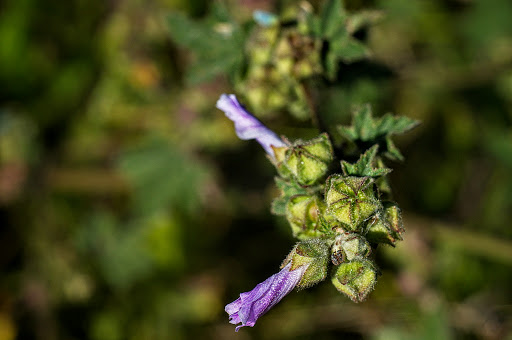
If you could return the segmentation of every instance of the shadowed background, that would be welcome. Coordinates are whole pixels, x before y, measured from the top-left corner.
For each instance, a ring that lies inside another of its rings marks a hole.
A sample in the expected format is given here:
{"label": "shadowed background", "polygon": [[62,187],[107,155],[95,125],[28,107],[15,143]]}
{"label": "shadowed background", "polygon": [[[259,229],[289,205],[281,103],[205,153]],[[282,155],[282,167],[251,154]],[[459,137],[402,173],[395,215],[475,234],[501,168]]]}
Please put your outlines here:
{"label": "shadowed background", "polygon": [[[372,60],[339,66],[340,82],[326,91],[321,113],[327,122],[349,123],[352,104],[371,103],[376,113],[392,112],[423,121],[421,126],[396,140],[407,160],[389,165],[395,198],[404,211],[406,234],[396,248],[382,247],[376,259],[383,273],[368,301],[356,305],[337,292],[328,280],[311,289],[291,294],[252,327],[235,333],[223,307],[275,272],[295,242],[284,218],[270,215],[270,202],[278,194],[273,181],[274,171],[257,142],[237,140],[232,124],[214,105],[220,94],[234,92],[225,74],[207,75],[208,69],[191,69],[197,57],[174,37],[166,14],[180,12],[200,22],[211,12],[211,1],[159,0],[62,1],[5,0],[0,7],[0,339],[91,339],[95,340],[162,339],[512,339],[512,98],[512,4],[507,0],[388,0],[384,1],[346,0],[347,9],[373,8],[383,12],[382,20],[359,34],[372,50]],[[234,19],[248,22],[256,9],[273,10],[291,1],[235,0],[225,2]],[[293,136],[313,136],[317,130],[288,116],[267,119],[277,132]]]}

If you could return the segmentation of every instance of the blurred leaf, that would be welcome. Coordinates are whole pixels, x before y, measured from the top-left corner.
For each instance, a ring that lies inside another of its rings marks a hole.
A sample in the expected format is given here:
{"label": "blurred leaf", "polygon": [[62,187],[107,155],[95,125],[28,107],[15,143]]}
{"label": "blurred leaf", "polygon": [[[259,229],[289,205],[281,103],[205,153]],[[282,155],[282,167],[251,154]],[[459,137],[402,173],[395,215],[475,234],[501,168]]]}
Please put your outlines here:
{"label": "blurred leaf", "polygon": [[462,22],[462,32],[465,36],[466,41],[473,51],[479,51],[483,50],[488,53],[489,48],[500,39],[507,38],[512,38],[512,22],[510,19],[510,13],[512,13],[512,3],[507,0],[487,0],[485,1],[476,1],[468,10]]}
{"label": "blurred leaf", "polygon": [[447,316],[445,311],[440,307],[438,307],[433,310],[422,311],[417,321],[413,332],[406,327],[393,327],[387,326],[380,329],[372,338],[375,340],[428,340],[433,339],[446,340],[453,339],[447,321]]}
{"label": "blurred leaf", "polygon": [[512,133],[506,130],[499,130],[497,131],[489,131],[483,136],[485,137],[483,145],[487,150],[503,164],[509,168],[512,168]]}
{"label": "blurred leaf", "polygon": [[[327,42],[328,48],[324,63],[326,75],[332,80],[335,80],[338,70],[338,63],[341,61],[349,63],[359,60],[369,55],[367,47],[361,42],[351,36],[354,31],[349,32],[347,28],[352,15],[348,15],[342,5],[343,2],[339,0],[327,0],[324,4],[321,10],[320,17],[316,20],[309,20],[310,25],[315,25],[319,25],[319,36]],[[363,21],[361,15],[356,13],[355,21],[359,22]],[[314,26],[309,29],[314,33],[317,29]]]}
{"label": "blurred leaf", "polygon": [[351,34],[368,25],[374,24],[384,17],[386,15],[382,11],[372,10],[363,10],[350,15],[347,24],[347,31]]}
{"label": "blurred leaf", "polygon": [[90,335],[93,340],[118,340],[122,339],[123,335],[123,322],[119,312],[110,310],[101,312],[95,315],[94,319],[92,321],[92,325],[90,329]]}
{"label": "blurred leaf", "polygon": [[341,0],[328,0],[325,1],[321,11],[320,18],[320,25],[321,29],[320,32],[323,37],[330,39],[345,33],[345,21],[347,16],[341,4]]}
{"label": "blurred leaf", "polygon": [[102,275],[109,285],[120,290],[124,290],[155,273],[156,269],[168,271],[174,271],[183,267],[185,259],[181,236],[175,221],[169,215],[156,215],[149,218],[139,219],[123,224],[116,220],[114,216],[107,213],[98,213],[92,217],[88,225],[77,231],[76,238],[79,249],[93,259],[98,266]]}
{"label": "blurred leaf", "polygon": [[187,79],[190,83],[195,84],[213,79],[216,76],[223,73],[232,74],[238,70],[243,60],[244,44],[245,35],[240,27],[230,20],[227,10],[219,3],[215,1],[211,15],[207,20],[201,21],[193,21],[181,13],[176,12],[172,12],[167,15],[167,24],[168,30],[173,40],[180,45],[191,50],[196,58],[187,71]]}
{"label": "blurred leaf", "polygon": [[369,55],[369,51],[367,47],[361,42],[355,39],[348,36],[345,36],[334,42],[332,44],[331,52],[334,58],[341,60],[348,63],[356,61],[364,58]]}
{"label": "blurred leaf", "polygon": [[82,228],[76,235],[79,248],[94,259],[99,266],[101,274],[109,285],[117,289],[124,290],[130,287],[136,282],[148,276],[151,272],[153,268],[153,264],[144,247],[143,240],[140,236],[140,229],[122,228],[118,223],[113,216],[107,213],[101,213],[93,216],[88,226]]}
{"label": "blurred leaf", "polygon": [[167,215],[156,215],[146,221],[140,221],[146,223],[141,240],[149,256],[158,267],[165,269],[179,269],[183,267],[185,263],[185,259],[183,243],[179,222]]}
{"label": "blurred leaf", "polygon": [[171,208],[177,209],[192,214],[199,205],[202,188],[208,172],[207,168],[197,161],[192,159],[174,146],[163,140],[152,140],[129,150],[119,157],[119,169],[126,177],[134,190],[134,208],[141,216],[150,215],[154,212]]}

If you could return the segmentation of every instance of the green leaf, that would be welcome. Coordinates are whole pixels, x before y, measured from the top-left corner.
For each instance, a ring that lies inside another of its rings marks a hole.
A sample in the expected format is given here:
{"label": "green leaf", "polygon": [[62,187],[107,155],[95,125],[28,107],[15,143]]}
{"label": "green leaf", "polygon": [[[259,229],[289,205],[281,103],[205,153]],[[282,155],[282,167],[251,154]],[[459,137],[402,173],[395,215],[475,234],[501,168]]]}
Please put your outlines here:
{"label": "green leaf", "polygon": [[351,164],[345,161],[342,161],[342,169],[345,176],[372,177],[378,177],[383,176],[391,172],[392,170],[388,168],[373,168],[374,161],[377,154],[378,149],[378,145],[374,145],[372,148],[368,149],[365,153],[360,156],[358,162]]}
{"label": "green leaf", "polygon": [[389,113],[378,120],[376,125],[377,134],[382,135],[402,134],[410,130],[419,125],[419,121],[410,118],[405,116],[394,116]]}
{"label": "green leaf", "polygon": [[321,35],[325,38],[331,38],[339,34],[340,31],[345,31],[346,12],[344,10],[341,4],[341,0],[327,0],[322,8],[320,20],[320,29]]}
{"label": "green leaf", "polygon": [[327,45],[327,52],[323,61],[325,73],[329,79],[334,80],[337,76],[339,61],[350,63],[369,56],[369,49],[361,42],[351,36],[355,28],[359,27],[375,16],[362,13],[348,14],[343,5],[343,1],[339,0],[327,0],[322,7],[319,16],[309,15],[306,20],[309,30],[313,36],[324,40]]}
{"label": "green leaf", "polygon": [[352,126],[338,126],[337,128],[340,134],[350,140],[354,141],[359,139],[365,141],[373,137],[374,132],[375,128],[372,116],[372,110],[370,105],[366,104],[356,109],[353,113]]}
{"label": "green leaf", "polygon": [[224,53],[221,49],[213,49],[210,57],[203,57],[189,67],[187,71],[186,79],[189,84],[196,84],[211,80],[216,76],[223,73],[227,73],[231,74],[233,70],[237,69],[241,62],[241,56],[228,52]]}
{"label": "green leaf", "polygon": [[386,154],[388,158],[395,160],[403,161],[404,159],[404,157],[399,150],[395,145],[390,137],[386,137],[386,142],[387,150]]}
{"label": "green leaf", "polygon": [[367,104],[362,106],[354,117],[353,124],[356,131],[360,139],[366,141],[375,138],[376,134],[375,128],[375,124],[372,115],[372,110],[371,105]]}
{"label": "green leaf", "polygon": [[406,117],[387,114],[380,118],[374,118],[372,114],[371,106],[367,104],[355,109],[353,115],[352,126],[337,126],[338,132],[344,137],[350,141],[356,143],[363,151],[369,143],[374,144],[378,144],[381,148],[381,152],[389,158],[395,160],[403,160],[403,156],[393,142],[391,136],[406,132],[417,126],[419,122],[413,119]]}
{"label": "green leaf", "polygon": [[357,61],[366,58],[370,53],[367,47],[361,42],[355,39],[348,36],[343,39],[340,39],[338,43],[334,43],[332,46],[331,53],[338,59],[345,62],[349,63]]}
{"label": "green leaf", "polygon": [[206,23],[193,21],[183,14],[179,12],[171,12],[167,14],[167,25],[168,31],[175,42],[180,45],[191,49],[197,52],[210,47],[214,47],[219,37],[212,31],[212,27]]}
{"label": "green leaf", "polygon": [[322,28],[321,23],[322,25],[321,19],[317,16],[312,13],[314,12],[307,11],[305,15],[305,19],[307,31],[312,36],[318,38],[322,37]]}
{"label": "green leaf", "polygon": [[355,32],[364,27],[375,23],[385,16],[382,11],[376,10],[363,10],[353,14],[348,18],[346,28],[347,26],[347,31],[351,34],[355,33]]}

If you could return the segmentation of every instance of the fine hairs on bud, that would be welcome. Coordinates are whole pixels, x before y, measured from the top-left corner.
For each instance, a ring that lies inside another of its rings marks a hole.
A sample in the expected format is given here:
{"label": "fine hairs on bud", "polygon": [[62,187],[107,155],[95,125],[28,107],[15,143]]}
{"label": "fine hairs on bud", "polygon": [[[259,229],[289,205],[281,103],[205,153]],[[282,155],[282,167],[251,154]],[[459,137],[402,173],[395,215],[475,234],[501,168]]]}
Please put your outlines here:
{"label": "fine hairs on bud", "polygon": [[295,269],[306,264],[307,268],[301,280],[297,286],[297,289],[300,290],[311,287],[321,281],[325,280],[327,274],[329,258],[329,248],[325,241],[320,239],[309,239],[309,240],[298,242],[283,262],[281,268],[290,263],[292,264],[291,269]]}

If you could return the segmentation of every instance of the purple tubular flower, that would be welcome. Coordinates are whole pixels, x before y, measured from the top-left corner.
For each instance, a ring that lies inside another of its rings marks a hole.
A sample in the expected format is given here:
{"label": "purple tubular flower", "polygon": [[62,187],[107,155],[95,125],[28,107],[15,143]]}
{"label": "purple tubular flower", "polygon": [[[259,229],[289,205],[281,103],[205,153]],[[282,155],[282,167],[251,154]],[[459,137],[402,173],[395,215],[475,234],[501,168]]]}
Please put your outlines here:
{"label": "purple tubular flower", "polygon": [[268,311],[293,289],[300,281],[309,265],[300,266],[294,270],[290,270],[292,264],[290,262],[278,273],[274,274],[263,282],[258,284],[254,289],[249,292],[241,293],[239,298],[226,306],[225,311],[229,314],[230,322],[235,325],[241,323],[235,330],[238,331],[241,327],[248,326],[252,327],[256,324],[257,319]]}
{"label": "purple tubular flower", "polygon": [[275,133],[266,127],[256,118],[246,110],[244,108],[238,101],[235,95],[231,94],[230,95],[222,94],[217,102],[216,107],[225,112],[225,115],[235,123],[235,129],[238,137],[243,140],[256,139],[262,146],[268,154],[274,158],[274,152],[271,146],[278,147],[282,147],[287,146]]}

